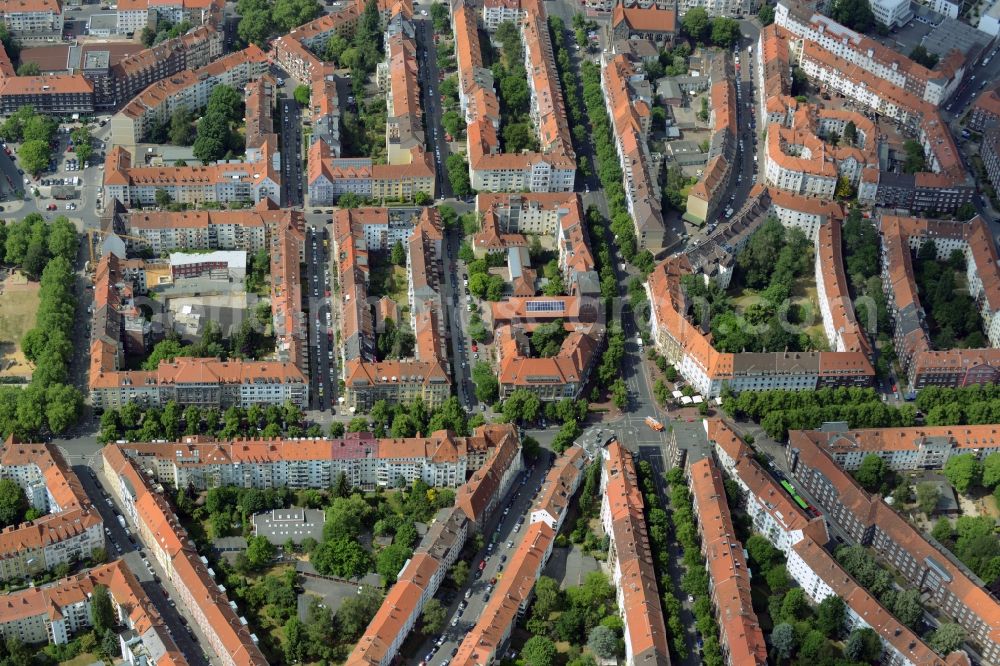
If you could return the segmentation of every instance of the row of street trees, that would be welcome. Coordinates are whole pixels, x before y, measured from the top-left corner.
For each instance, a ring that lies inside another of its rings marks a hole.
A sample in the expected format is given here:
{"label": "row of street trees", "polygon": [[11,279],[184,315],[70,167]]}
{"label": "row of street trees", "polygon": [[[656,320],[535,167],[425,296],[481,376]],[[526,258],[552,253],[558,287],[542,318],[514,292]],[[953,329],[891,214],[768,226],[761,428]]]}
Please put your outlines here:
{"label": "row of street trees", "polygon": [[8,227],[0,226],[7,262],[22,266],[27,263],[33,270],[41,261],[47,261],[41,273],[35,327],[26,332],[21,341],[22,353],[35,366],[30,384],[22,388],[0,387],[0,434],[4,437],[12,433],[27,440],[34,440],[45,433],[62,434],[78,419],[82,404],[82,395],[69,383],[69,364],[74,352],[75,276],[71,262],[76,256],[78,242],[74,228],[63,218],[47,225],[39,215],[33,214]]}

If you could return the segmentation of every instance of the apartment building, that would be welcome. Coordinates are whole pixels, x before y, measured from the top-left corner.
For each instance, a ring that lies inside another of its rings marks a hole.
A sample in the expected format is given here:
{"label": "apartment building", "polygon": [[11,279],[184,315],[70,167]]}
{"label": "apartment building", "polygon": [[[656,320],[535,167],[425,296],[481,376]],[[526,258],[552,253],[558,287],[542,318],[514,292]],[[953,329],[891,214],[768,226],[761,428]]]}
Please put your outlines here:
{"label": "apartment building", "polygon": [[[302,224],[290,224],[280,226],[271,234],[269,251],[270,259],[270,301],[272,316],[272,328],[275,339],[276,360],[293,364],[305,374],[309,365],[308,344],[308,325],[307,316],[302,310],[303,300],[301,265],[305,258],[305,237]],[[302,215],[293,211],[286,211],[295,216]]]}
{"label": "apartment building", "polygon": [[787,555],[793,545],[802,538],[802,533],[812,517],[797,505],[766,468],[757,461],[753,451],[722,419],[708,419],[703,422],[708,440],[723,471],[740,487],[743,507],[750,519],[754,531],[764,536],[777,548]]}
{"label": "apartment building", "polygon": [[489,33],[494,33],[501,23],[507,22],[518,23],[523,19],[525,12],[522,8],[522,3],[518,0],[484,0],[483,4],[482,13],[483,23]]}
{"label": "apartment building", "polygon": [[[94,549],[104,547],[103,522],[99,512],[93,507],[79,480],[54,445],[22,443],[10,435],[0,449],[0,478],[12,480],[23,490],[31,506],[43,515],[38,519],[7,527],[0,532],[0,580],[29,577],[61,564],[70,564],[90,557]],[[0,626],[6,638],[8,630]]]}
{"label": "apartment building", "polygon": [[81,74],[42,76],[17,76],[0,79],[0,114],[9,115],[24,106],[32,106],[37,112],[52,115],[89,114],[94,112],[94,88],[92,83]]}
{"label": "apartment building", "polygon": [[767,192],[770,205],[766,215],[775,217],[787,228],[796,228],[800,230],[812,241],[816,241],[821,227],[834,221],[843,220],[846,216],[844,208],[834,200],[826,200],[792,194],[786,191],[770,187]]}
{"label": "apartment building", "polygon": [[291,362],[243,361],[238,360],[224,361],[213,358],[179,358],[173,362],[162,362],[155,371],[134,371],[117,369],[112,348],[96,338],[91,344],[90,394],[94,405],[103,409],[118,408],[132,400],[152,407],[162,405],[172,400],[180,404],[219,407],[234,405],[245,407],[255,404],[282,404],[288,400],[303,408],[308,405],[309,379]]}
{"label": "apartment building", "polygon": [[740,488],[742,502],[751,518],[754,531],[765,537],[777,548],[786,554],[788,574],[803,588],[811,602],[818,604],[831,594],[839,596],[846,604],[847,629],[871,628],[879,637],[883,647],[882,663],[894,666],[917,666],[925,663],[934,666],[968,666],[970,662],[964,652],[954,652],[942,660],[927,645],[854,581],[824,547],[830,540],[824,519],[810,517],[794,503],[770,472],[757,462],[753,451],[722,420],[712,419],[704,422],[708,438],[723,470]]}
{"label": "apartment building", "polygon": [[875,331],[878,325],[876,321],[859,322],[855,314],[843,263],[841,223],[838,219],[833,219],[818,228],[814,244],[815,252],[815,273],[818,299],[824,330],[831,350],[838,352],[860,352],[871,358],[873,351],[865,330]]}
{"label": "apartment building", "polygon": [[215,581],[214,574],[198,554],[191,540],[164,496],[116,444],[105,446],[102,452],[104,472],[112,491],[128,518],[135,526],[142,542],[162,566],[178,594],[176,599],[207,637],[208,645],[223,666],[267,666],[267,661],[257,645],[257,640],[247,627],[245,619],[239,616],[235,603],[229,600],[223,587]]}
{"label": "apartment building", "polygon": [[573,445],[557,458],[549,472],[542,482],[538,497],[529,514],[530,522],[543,522],[558,533],[566,518],[576,492],[583,478],[584,472],[591,461],[590,455],[582,447]]}
{"label": "apartment building", "polygon": [[[341,367],[345,384],[345,403],[365,411],[380,399],[398,402],[408,402],[420,398],[428,405],[437,406],[449,397],[451,387],[445,343],[451,313],[444,307],[440,289],[443,279],[444,252],[440,216],[433,208],[362,208],[338,210],[334,217],[333,253],[338,259],[338,277],[342,298],[339,305]],[[416,338],[415,357],[411,359],[378,359],[375,352],[376,333],[373,324],[372,307],[368,300],[369,252],[390,250],[398,240],[407,250],[407,288],[410,313],[408,324]]]}
{"label": "apartment building", "polygon": [[312,76],[310,83],[310,106],[307,112],[308,121],[312,128],[312,133],[309,138],[311,144],[321,141],[329,145],[331,157],[340,157],[341,151],[340,118],[341,119],[340,105],[333,65],[329,64],[318,69]]}
{"label": "apartment building", "polygon": [[302,211],[280,210],[268,199],[256,205],[253,209],[236,211],[224,210],[205,210],[165,211],[145,210],[128,212],[122,219],[123,225],[117,232],[131,237],[125,239],[129,248],[135,250],[147,249],[157,256],[172,250],[241,250],[251,253],[270,248],[270,235],[289,227],[299,230],[304,229],[304,217]]}
{"label": "apartment building", "polygon": [[[997,253],[985,222],[978,216],[968,223],[910,217],[882,216],[880,223],[882,242],[882,281],[890,314],[894,321],[894,344],[910,385],[914,390],[929,386],[961,386],[995,381],[1000,367],[1000,315],[1000,272]],[[913,254],[930,239],[935,244],[938,261],[946,261],[955,250],[964,253],[969,292],[979,307],[985,334],[992,348],[936,350],[932,349],[925,313],[919,299],[913,269]]]}
{"label": "apartment building", "polygon": [[706,334],[688,319],[689,304],[681,282],[682,277],[693,272],[691,261],[683,254],[668,259],[656,267],[647,280],[646,287],[651,306],[650,324],[652,337],[657,348],[699,392],[708,397],[720,396],[724,386],[737,393],[746,390],[810,390],[826,386],[870,386],[874,378],[874,369],[866,354],[860,351],[745,353],[726,353],[717,351]]}
{"label": "apartment building", "polygon": [[[461,509],[470,522],[470,529],[481,529],[501,504],[501,500],[524,468],[524,464],[519,434],[508,427],[500,427],[508,429],[495,430],[493,438],[495,445],[479,469],[473,472],[469,480],[456,491],[455,507]],[[498,426],[487,426],[493,428]]]}
{"label": "apartment building", "polygon": [[516,439],[516,432],[509,426],[481,426],[469,437],[457,437],[454,433],[442,430],[425,437],[376,439],[368,433],[350,433],[339,439],[298,438],[279,440],[218,441],[208,437],[188,436],[175,443],[132,443],[119,445],[125,455],[150,472],[156,480],[179,488],[188,487],[202,490],[225,485],[258,488],[322,488],[331,486],[342,473],[352,486],[362,488],[395,487],[401,477],[409,484],[419,479],[431,486],[458,487],[465,483],[468,475],[483,468],[492,452],[510,438]]}
{"label": "apartment building", "polygon": [[667,232],[662,212],[658,168],[654,168],[648,147],[648,142],[653,96],[652,88],[640,69],[623,54],[613,55],[603,54],[601,76],[608,113],[613,125],[616,148],[622,173],[627,208],[633,220],[638,249],[647,249],[655,255],[680,240]]}
{"label": "apartment building", "polygon": [[95,80],[95,105],[99,108],[120,108],[141,92],[156,82],[184,71],[200,69],[223,55],[223,34],[212,25],[200,25],[187,33],[126,57],[111,67],[106,85]]}
{"label": "apartment building", "polygon": [[979,94],[973,103],[965,126],[972,131],[983,132],[992,125],[1000,121],[1000,93],[996,84],[987,87]]}
{"label": "apartment building", "polygon": [[20,38],[55,36],[61,37],[64,20],[62,6],[59,0],[4,0],[0,5],[0,16],[7,28],[13,36]]}
{"label": "apartment building", "polygon": [[413,149],[425,147],[423,114],[420,98],[420,85],[418,75],[417,48],[412,21],[400,15],[396,15],[389,21],[384,38],[386,60],[379,64],[379,79],[386,94],[387,116],[386,146],[387,162],[392,165],[404,165],[413,162]]}
{"label": "apartment building", "polygon": [[411,161],[405,164],[374,164],[372,159],[335,157],[335,152],[327,141],[315,141],[309,148],[307,179],[310,206],[332,206],[342,194],[350,193],[381,201],[412,201],[418,192],[434,196],[436,192],[435,170],[432,155],[420,146],[414,146],[409,154]]}
{"label": "apartment building", "polygon": [[[809,78],[831,93],[838,93],[860,105],[913,129],[923,148],[928,166],[927,172],[911,174],[883,171],[873,168],[863,170],[858,194],[864,202],[885,207],[918,210],[953,211],[972,200],[975,185],[962,163],[953,139],[937,108],[955,89],[965,73],[965,56],[957,49],[950,51],[932,71],[866,37],[862,36],[792,0],[785,0],[777,5],[775,24],[782,28],[794,60]],[[781,56],[782,48],[762,50],[764,56]],[[773,101],[769,99],[762,104],[769,113]]]}
{"label": "apartment building", "polygon": [[[939,549],[926,540],[921,533],[877,496],[869,496],[847,472],[836,463],[823,443],[829,436],[827,432],[791,431],[787,451],[789,467],[795,478],[814,499],[830,520],[836,523],[852,540],[871,547],[911,585],[925,595],[941,614],[962,626],[986,663],[997,661],[1000,656],[1000,602],[987,591],[985,585],[944,549]],[[795,575],[795,561],[789,559],[789,572]]]}
{"label": "apartment building", "polygon": [[913,16],[908,0],[874,0],[871,4],[871,9],[876,21],[885,26],[892,28],[896,28],[901,27],[910,21]]}
{"label": "apartment building", "polygon": [[671,47],[677,34],[677,11],[673,8],[667,8],[654,4],[644,7],[637,5],[628,7],[622,2],[618,2],[612,10],[609,31],[612,41],[635,39],[642,39],[650,41],[662,47]]}
{"label": "apartment building", "polygon": [[[558,528],[551,527],[548,510],[537,510],[548,506],[553,494],[544,491],[533,507],[531,522],[526,525],[524,537],[511,555],[502,578],[497,579],[496,588],[477,619],[475,625],[465,636],[451,662],[458,666],[470,666],[491,663],[501,657],[505,646],[518,619],[522,617],[530,603],[534,586],[544,569],[552,550]],[[577,489],[582,475],[582,465],[557,461],[546,477],[544,488]],[[562,455],[580,461],[578,447],[573,445]],[[497,493],[496,497],[502,497],[503,493]],[[572,497],[570,492],[565,501]]]}
{"label": "apartment building", "polygon": [[994,188],[995,191],[1000,183],[1000,127],[990,127],[983,132],[979,153],[983,160],[987,178]]}
{"label": "apartment building", "polygon": [[726,54],[717,54],[709,65],[710,89],[710,109],[709,124],[712,130],[706,164],[702,175],[689,191],[686,207],[686,214],[693,219],[704,221],[715,215],[722,204],[733,169],[738,139],[737,123],[738,104],[733,83],[735,74]]}
{"label": "apartment building", "polygon": [[875,430],[840,430],[833,432],[818,432],[810,435],[810,439],[842,468],[848,471],[857,470],[865,456],[873,454],[883,459],[890,468],[896,471],[905,471],[927,469],[942,469],[950,457],[970,453],[981,460],[993,452],[1000,451],[1000,440],[993,426],[926,426],[903,428],[890,428]]}
{"label": "apartment building", "polygon": [[268,198],[280,204],[281,190],[280,157],[267,148],[257,162],[225,161],[203,166],[133,166],[131,153],[120,146],[116,146],[106,154],[103,191],[106,200],[117,199],[127,205],[153,206],[156,202],[156,192],[162,190],[171,196],[172,202],[195,204],[207,202],[252,202],[256,204]]}
{"label": "apartment building", "polygon": [[481,230],[472,237],[473,252],[479,257],[528,246],[527,235],[549,236],[554,239],[562,276],[570,294],[585,296],[595,295],[599,290],[599,279],[595,270],[595,262],[590,248],[582,204],[577,194],[548,193],[516,194],[494,193],[478,193],[476,200],[476,212],[481,221]]}
{"label": "apartment building", "polygon": [[711,454],[694,461],[688,459],[685,470],[691,492],[693,512],[697,519],[702,551],[709,577],[709,590],[720,631],[719,643],[726,663],[732,666],[756,665],[765,666],[768,662],[768,651],[760,625],[752,605],[750,573],[743,546],[736,536],[721,473]]}
{"label": "apartment building", "polygon": [[161,664],[165,666],[180,666],[188,663],[170,635],[165,622],[123,560],[118,560],[41,587],[32,587],[6,595],[0,610],[0,633],[6,641],[17,640],[27,644],[52,643],[65,646],[73,635],[92,626],[90,610],[94,589],[103,585],[111,599],[116,622],[125,628],[118,636],[121,652],[118,656],[130,664]]}
{"label": "apartment building", "polygon": [[455,37],[455,49],[459,72],[459,98],[467,123],[467,152],[472,188],[482,191],[572,192],[574,184],[576,165],[565,108],[544,11],[540,3],[521,6],[524,15],[520,27],[531,99],[532,120],[539,138],[540,152],[501,153],[499,139],[500,109],[491,71],[484,67],[478,35],[477,11],[462,1],[452,9],[452,26]]}
{"label": "apartment building", "polygon": [[750,16],[756,14],[759,8],[759,3],[752,0],[681,0],[677,4],[677,11],[682,18],[690,9],[702,8],[712,17],[731,17]]}
{"label": "apartment building", "polygon": [[155,25],[163,19],[175,25],[187,20],[194,25],[200,25],[221,20],[224,2],[220,0],[119,0],[117,4],[117,33],[123,35],[140,31],[149,25]]}
{"label": "apartment building", "polygon": [[236,52],[214,61],[196,70],[184,70],[157,81],[144,90],[112,118],[112,131],[113,143],[122,146],[134,146],[143,141],[154,126],[168,122],[176,111],[183,108],[195,113],[206,106],[213,89],[222,84],[242,92],[250,82],[259,79],[268,71],[268,57],[254,44],[242,51]]}
{"label": "apartment building", "polygon": [[612,585],[616,588],[617,604],[623,624],[626,665],[651,664],[666,666],[670,664],[668,640],[659,597],[658,586],[643,510],[643,499],[631,453],[616,440],[602,450],[601,487],[602,500],[600,514],[603,530],[610,540],[607,562],[612,572]]}
{"label": "apartment building", "polygon": [[137,290],[133,280],[128,277],[127,261],[119,259],[115,254],[108,253],[95,268],[92,330],[91,339],[99,343],[91,348],[99,348],[112,355],[115,366],[123,366],[127,357],[140,357],[148,350],[151,340],[151,324],[147,322],[135,299]]}
{"label": "apartment building", "polygon": [[411,558],[407,561],[376,614],[346,661],[346,666],[388,666],[397,654],[400,647],[419,618],[427,601],[435,595],[451,566],[458,558],[468,535],[468,520],[460,509],[453,508],[441,511]]}
{"label": "apartment building", "polygon": [[[820,48],[846,63],[863,68],[876,78],[913,94],[923,101],[936,106],[940,104],[953,92],[964,73],[964,57],[957,48],[941,59],[934,69],[927,68],[872,39],[851,30],[833,20],[794,0],[782,0],[776,7],[774,23],[788,31],[796,38],[806,43],[813,42]],[[886,5],[900,4],[898,0],[886,0]]]}
{"label": "apartment building", "polygon": [[[786,115],[787,123],[772,122],[767,128],[763,171],[765,185],[800,195],[830,200],[835,197],[838,184],[842,178],[858,189],[858,201],[874,202],[877,193],[876,188],[862,178],[864,171],[879,168],[878,137],[874,123],[862,114],[844,110],[822,109],[796,102]],[[849,122],[855,127],[857,139],[852,143],[843,142],[835,145],[826,137],[840,137]]]}

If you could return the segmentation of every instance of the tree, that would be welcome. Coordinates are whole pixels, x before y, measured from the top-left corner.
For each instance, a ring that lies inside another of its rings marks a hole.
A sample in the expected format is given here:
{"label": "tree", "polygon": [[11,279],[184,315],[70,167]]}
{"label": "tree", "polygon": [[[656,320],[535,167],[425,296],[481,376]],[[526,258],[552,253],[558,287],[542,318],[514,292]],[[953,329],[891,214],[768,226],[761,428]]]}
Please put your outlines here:
{"label": "tree", "polygon": [[981,466],[973,453],[967,453],[950,457],[944,465],[944,474],[951,484],[958,492],[965,494],[973,486],[978,484],[982,473]]}
{"label": "tree", "polygon": [[17,76],[36,76],[42,74],[38,64],[34,62],[25,62],[20,64],[17,70]]}
{"label": "tree", "polygon": [[852,631],[846,642],[844,650],[845,657],[854,662],[869,663],[875,662],[881,656],[883,649],[879,636],[872,628],[864,627]]}
{"label": "tree", "polygon": [[408,546],[396,543],[386,546],[378,555],[376,562],[376,571],[380,574],[387,585],[393,584],[405,563],[410,557],[413,551]]}
{"label": "tree", "polygon": [[982,476],[981,483],[986,488],[993,488],[1000,483],[1000,452],[993,452],[984,459],[982,465]]}
{"label": "tree", "polygon": [[471,184],[469,176],[469,167],[466,159],[463,154],[453,153],[446,158],[446,169],[448,174],[449,182],[456,197],[463,198],[469,196],[472,192]]}
{"label": "tree", "polygon": [[275,555],[275,547],[265,536],[250,536],[247,541],[246,556],[250,567],[254,570],[259,570],[264,568],[270,564]]}
{"label": "tree", "polygon": [[165,190],[161,188],[157,188],[154,194],[154,198],[157,206],[161,208],[165,208],[172,202],[172,198],[170,194]]}
{"label": "tree", "polygon": [[[926,159],[923,147],[918,141],[909,138],[903,145],[905,156],[903,168],[904,172],[908,174],[923,172],[927,170]],[[858,0],[862,2],[866,2],[866,0]]]}
{"label": "tree", "polygon": [[939,542],[945,543],[951,540],[954,534],[950,521],[946,518],[942,517],[937,520],[934,525],[931,532],[932,537]]}
{"label": "tree", "polygon": [[966,637],[966,632],[960,625],[953,623],[943,623],[929,636],[928,643],[939,655],[946,655],[960,648]]}
{"label": "tree", "polygon": [[320,544],[312,555],[311,562],[321,574],[347,578],[360,578],[371,571],[372,563],[371,555],[354,538],[341,538],[327,540]]}
{"label": "tree", "polygon": [[21,487],[11,479],[0,479],[0,527],[6,527],[21,522],[29,507],[28,499]]}
{"label": "tree", "polygon": [[930,516],[936,507],[941,496],[940,490],[937,485],[931,482],[922,482],[917,485],[916,490],[916,498],[918,507],[925,515]]}
{"label": "tree", "polygon": [[598,625],[592,629],[589,635],[587,645],[592,652],[599,657],[603,659],[610,659],[616,655],[618,646],[618,638],[613,630],[603,625]]}
{"label": "tree", "polygon": [[117,623],[114,607],[106,586],[98,584],[94,587],[91,598],[90,617],[92,624],[98,633],[109,631],[115,627]]}
{"label": "tree", "polygon": [[741,33],[739,23],[737,20],[725,17],[717,17],[711,21],[711,40],[714,45],[725,48],[732,46],[739,38]]}
{"label": "tree", "polygon": [[816,612],[817,616],[816,621],[817,628],[827,636],[834,639],[839,637],[844,628],[846,621],[846,606],[843,600],[839,596],[833,595],[828,595],[818,606]]}
{"label": "tree", "polygon": [[876,454],[868,454],[863,458],[859,468],[855,471],[854,475],[858,482],[868,491],[873,492],[879,489],[890,472],[887,464],[881,457]]}
{"label": "tree", "polygon": [[357,640],[375,615],[381,604],[381,596],[375,588],[365,585],[359,594],[351,596],[342,603],[336,614],[336,618],[346,640],[352,643]]}
{"label": "tree", "polygon": [[414,203],[419,206],[425,206],[433,204],[433,197],[426,192],[420,191],[414,192],[413,199]]}
{"label": "tree", "polygon": [[45,169],[49,163],[51,154],[51,150],[47,141],[35,139],[23,142],[18,151],[18,158],[24,170],[34,175],[39,173]]}
{"label": "tree", "polygon": [[447,611],[439,600],[432,598],[424,606],[422,614],[422,633],[429,635],[439,634],[443,630],[447,617]]}
{"label": "tree", "polygon": [[456,562],[451,568],[450,573],[452,579],[455,585],[460,588],[464,587],[468,580],[470,570],[469,565],[466,561],[461,560]]}
{"label": "tree", "polygon": [[174,111],[171,117],[168,135],[171,144],[181,146],[186,146],[191,145],[195,134],[193,124],[194,116],[185,105]]}
{"label": "tree", "polygon": [[690,38],[696,42],[704,42],[707,38],[711,22],[707,12],[703,7],[696,7],[687,11],[682,19],[682,26],[684,31]]}
{"label": "tree", "polygon": [[533,636],[524,644],[521,657],[527,666],[553,666],[557,653],[556,645],[548,638],[544,636]]}
{"label": "tree", "polygon": [[310,86],[302,84],[304,85],[299,85],[294,89],[293,96],[296,102],[298,102],[301,106],[306,107],[310,106],[311,90]]}
{"label": "tree", "polygon": [[774,7],[769,4],[763,3],[760,7],[757,15],[761,25],[766,27],[774,22]]}
{"label": "tree", "polygon": [[491,404],[497,399],[499,388],[499,384],[497,378],[489,364],[480,360],[473,368],[471,375],[476,388],[476,396],[479,401],[487,404]]}
{"label": "tree", "polygon": [[797,644],[797,638],[795,629],[790,623],[780,623],[774,627],[771,636],[771,641],[780,659],[789,659],[795,651]]}
{"label": "tree", "polygon": [[909,55],[910,59],[920,64],[929,69],[933,69],[936,65],[939,59],[937,55],[929,52],[926,47],[921,44],[913,48]]}
{"label": "tree", "polygon": [[792,589],[786,594],[781,607],[781,618],[787,622],[793,622],[803,618],[808,612],[808,603],[803,589],[798,587]]}
{"label": "tree", "polygon": [[392,263],[398,266],[405,266],[406,262],[406,251],[401,241],[397,240],[393,246],[391,251],[391,255],[390,259]]}
{"label": "tree", "polygon": [[876,21],[868,0],[835,0],[830,9],[830,16],[838,22],[856,31],[864,33],[869,31]]}

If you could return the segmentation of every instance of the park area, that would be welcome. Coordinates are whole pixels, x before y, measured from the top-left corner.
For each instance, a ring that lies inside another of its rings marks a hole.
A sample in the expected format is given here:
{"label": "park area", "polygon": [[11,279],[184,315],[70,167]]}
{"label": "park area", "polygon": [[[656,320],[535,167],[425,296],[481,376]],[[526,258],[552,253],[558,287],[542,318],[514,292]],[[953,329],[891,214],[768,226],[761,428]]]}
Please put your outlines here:
{"label": "park area", "polygon": [[730,353],[790,351],[813,351],[827,349],[818,302],[815,278],[813,245],[800,229],[785,229],[777,219],[770,218],[757,230],[737,256],[730,284],[724,289],[714,282],[706,283],[697,275],[684,276],[684,287],[693,305],[693,321],[710,323],[713,346],[720,351]]}
{"label": "park area", "polygon": [[20,272],[13,272],[0,281],[0,378],[21,377],[26,380],[30,379],[33,369],[21,351],[20,342],[25,333],[35,325],[38,302],[38,292],[41,285],[37,282],[29,282]]}

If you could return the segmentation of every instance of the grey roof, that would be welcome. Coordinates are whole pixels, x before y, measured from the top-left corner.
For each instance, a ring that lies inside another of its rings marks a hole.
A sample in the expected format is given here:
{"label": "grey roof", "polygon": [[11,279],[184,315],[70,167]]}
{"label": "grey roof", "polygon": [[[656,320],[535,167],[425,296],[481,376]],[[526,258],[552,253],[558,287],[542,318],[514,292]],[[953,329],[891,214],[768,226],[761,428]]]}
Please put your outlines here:
{"label": "grey roof", "polygon": [[946,17],[924,37],[921,42],[928,52],[944,57],[953,49],[958,49],[964,54],[970,57],[980,52],[990,41],[990,36],[974,27],[960,21]]}
{"label": "grey roof", "polygon": [[253,515],[252,522],[256,535],[265,537],[272,543],[281,544],[290,539],[295,543],[299,543],[306,538],[310,537],[318,541],[322,540],[325,515],[323,511],[318,509],[306,509],[293,507],[289,509],[278,509]]}
{"label": "grey roof", "polygon": [[818,372],[820,356],[819,352],[778,352],[774,353],[742,353],[733,355],[733,369],[734,375],[776,374],[802,374]]}

